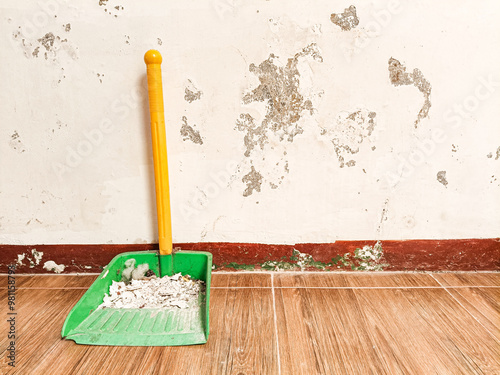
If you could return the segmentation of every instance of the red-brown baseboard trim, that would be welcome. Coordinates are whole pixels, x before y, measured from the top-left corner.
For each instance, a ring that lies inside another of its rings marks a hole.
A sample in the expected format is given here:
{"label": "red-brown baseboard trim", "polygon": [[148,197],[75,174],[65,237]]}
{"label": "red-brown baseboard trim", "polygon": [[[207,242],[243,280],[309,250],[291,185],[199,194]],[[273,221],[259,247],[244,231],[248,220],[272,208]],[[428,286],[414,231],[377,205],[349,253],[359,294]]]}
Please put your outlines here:
{"label": "red-brown baseboard trim", "polygon": [[[296,262],[300,259],[297,252],[310,255],[304,269],[325,270],[371,270],[371,267],[361,267],[359,259],[355,258],[356,250],[368,246],[374,247],[376,241],[337,241],[333,243],[282,245],[243,243],[184,243],[174,244],[175,249],[207,251],[213,253],[213,262],[217,269],[231,270],[246,269],[274,269],[289,269],[300,270]],[[381,241],[384,256],[369,264],[376,265],[379,269],[387,271],[500,271],[500,238],[490,239],[430,240],[393,240]],[[158,244],[143,244],[119,245],[113,244],[91,245],[0,245],[0,273],[6,273],[8,264],[17,264],[16,273],[48,273],[43,267],[44,263],[51,260],[65,266],[64,273],[91,273],[100,272],[114,256],[123,252],[134,251],[153,250],[158,248]],[[39,262],[36,256],[37,252],[43,254]],[[18,263],[18,255],[25,258]]]}

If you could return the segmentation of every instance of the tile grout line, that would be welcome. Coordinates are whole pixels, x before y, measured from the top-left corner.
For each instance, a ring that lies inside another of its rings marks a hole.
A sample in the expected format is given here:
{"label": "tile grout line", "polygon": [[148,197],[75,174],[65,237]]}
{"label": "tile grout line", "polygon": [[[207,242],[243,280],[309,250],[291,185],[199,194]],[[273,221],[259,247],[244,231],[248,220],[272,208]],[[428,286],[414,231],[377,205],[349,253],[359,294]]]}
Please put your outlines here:
{"label": "tile grout line", "polygon": [[493,339],[498,342],[500,340],[495,336],[497,335],[492,334],[488,328],[483,325],[481,321],[464,306],[448,289],[447,286],[444,285],[437,279],[432,275],[431,276],[452,298],[454,300],[469,314],[472,318],[484,328],[486,332],[488,332]]}
{"label": "tile grout line", "polygon": [[[361,289],[442,289],[442,286],[430,285],[432,286],[378,286],[364,287],[348,286],[344,287],[322,286],[318,287],[314,286],[284,286],[274,287],[274,289],[331,289],[335,290],[342,289],[340,290]],[[238,287],[236,286],[225,286],[221,287],[210,287],[213,289],[272,289],[272,286],[257,286],[255,287],[251,286],[247,287],[243,286]],[[448,289],[483,288],[494,288],[498,289],[500,286],[452,286]]]}
{"label": "tile grout line", "polygon": [[[328,289],[335,290],[350,290],[354,289],[361,290],[382,290],[413,289],[442,289],[444,286],[399,286],[393,287],[389,286],[357,287],[329,287],[323,286],[319,287],[309,286],[280,286],[273,289],[321,289],[328,290]],[[89,289],[91,285],[88,286],[80,287],[17,287],[16,290],[56,290],[60,289],[69,290],[85,290]],[[486,286],[447,286],[446,289],[499,289],[499,286],[484,285]],[[222,290],[235,289],[272,289],[274,288],[272,286],[266,287],[267,286],[249,287],[225,286],[221,287],[211,287],[211,289],[218,289]],[[0,290],[7,290],[7,287],[0,287]]]}
{"label": "tile grout line", "polygon": [[[212,275],[227,275],[250,274],[257,274],[261,275],[272,274],[283,274],[287,275],[300,274],[314,274],[318,275],[337,274],[359,274],[361,271],[346,271],[348,270],[340,271],[336,270],[324,272],[320,271],[270,271],[254,270],[252,271],[213,271]],[[438,274],[492,274],[499,275],[500,271],[496,270],[461,271],[456,271],[379,271],[375,272],[380,275],[401,274],[418,274],[420,275],[437,273]],[[76,273],[69,272],[60,274],[52,273],[16,273],[16,276],[24,277],[43,276],[63,277],[74,276],[99,276],[101,273],[88,272]],[[8,277],[8,272],[0,272],[0,277]]]}
{"label": "tile grout line", "polygon": [[[90,286],[86,287],[16,287],[16,290],[86,290],[90,288]],[[0,288],[0,290],[4,289],[8,289],[6,288]]]}
{"label": "tile grout line", "polygon": [[280,351],[278,333],[277,319],[276,306],[275,292],[274,283],[274,276],[275,275],[271,274],[271,286],[273,303],[274,323],[276,342],[277,353],[278,371],[278,375],[281,375],[281,368]]}

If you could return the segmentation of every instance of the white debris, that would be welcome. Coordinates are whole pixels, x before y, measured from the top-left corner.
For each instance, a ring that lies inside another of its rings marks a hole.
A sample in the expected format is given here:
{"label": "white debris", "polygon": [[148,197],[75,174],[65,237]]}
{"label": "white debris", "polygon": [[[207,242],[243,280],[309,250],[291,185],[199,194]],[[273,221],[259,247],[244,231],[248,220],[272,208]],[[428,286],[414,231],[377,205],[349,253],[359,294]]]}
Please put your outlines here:
{"label": "white debris", "polygon": [[34,263],[31,259],[27,258],[29,259],[31,264],[29,268],[33,268],[35,266],[39,265],[40,261],[41,261],[43,256],[43,252],[39,252],[35,249],[32,249],[31,251],[34,258]]}
{"label": "white debris", "polygon": [[204,282],[199,280],[194,280],[188,276],[183,276],[179,273],[172,276],[165,276],[161,278],[152,277],[152,278],[140,280],[133,279],[129,285],[122,281],[120,282],[113,281],[109,291],[109,295],[105,294],[103,302],[98,308],[168,308],[176,307],[182,309],[187,308],[198,300],[199,293],[204,291]]}
{"label": "white debris", "polygon": [[24,265],[22,261],[25,259],[25,255],[24,253],[22,254],[18,254],[18,258],[17,262],[18,266],[22,266]]}
{"label": "white debris", "polygon": [[47,270],[48,271],[52,271],[56,273],[60,273],[64,271],[65,267],[63,264],[57,265],[53,260],[45,262],[43,268]]}
{"label": "white debris", "polygon": [[125,268],[122,273],[122,281],[126,283],[128,283],[130,282],[132,277],[132,273],[134,270],[136,262],[136,260],[132,258],[133,259],[128,259],[125,263]]}
{"label": "white debris", "polygon": [[137,266],[132,272],[132,280],[142,280],[145,276],[146,273],[149,269],[149,265],[146,263],[145,263]]}
{"label": "white debris", "polygon": [[136,267],[135,268],[136,260],[132,258],[124,262],[125,268],[122,273],[122,277],[121,281],[125,282],[127,284],[134,280],[142,280],[149,269],[149,265],[146,263],[141,264]]}
{"label": "white debris", "polygon": [[360,249],[357,255],[360,259],[377,261],[382,257],[383,253],[382,246],[379,240],[373,247],[367,245]]}

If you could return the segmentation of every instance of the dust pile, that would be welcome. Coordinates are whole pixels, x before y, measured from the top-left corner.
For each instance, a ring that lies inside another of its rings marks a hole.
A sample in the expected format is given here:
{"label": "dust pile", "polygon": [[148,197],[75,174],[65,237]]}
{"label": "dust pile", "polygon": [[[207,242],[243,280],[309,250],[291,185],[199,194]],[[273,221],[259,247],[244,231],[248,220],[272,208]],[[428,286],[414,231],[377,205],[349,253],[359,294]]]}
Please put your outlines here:
{"label": "dust pile", "polygon": [[118,282],[114,281],[110,287],[109,294],[105,294],[103,302],[98,309],[110,308],[120,309],[125,308],[136,308],[155,309],[162,308],[166,309],[171,308],[177,308],[184,309],[194,305],[198,300],[199,295],[205,291],[205,283],[200,280],[191,279],[189,275],[183,276],[179,273],[172,276],[165,276],[161,278],[154,276],[140,280],[133,280],[128,284],[122,281]]}

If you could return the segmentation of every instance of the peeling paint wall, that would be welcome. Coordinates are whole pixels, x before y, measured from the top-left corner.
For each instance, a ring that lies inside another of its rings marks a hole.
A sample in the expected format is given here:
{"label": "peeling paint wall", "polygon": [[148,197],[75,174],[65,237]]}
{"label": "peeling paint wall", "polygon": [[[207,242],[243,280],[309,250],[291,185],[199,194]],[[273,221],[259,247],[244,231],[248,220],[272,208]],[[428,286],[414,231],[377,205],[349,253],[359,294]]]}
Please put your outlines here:
{"label": "peeling paint wall", "polygon": [[[70,243],[147,243],[157,241],[151,144],[143,56],[148,49],[158,49],[162,54],[174,242],[252,242],[284,244],[357,240],[471,238],[499,237],[500,221],[500,74],[499,29],[500,4],[496,1],[429,1],[316,2],[211,0],[172,2],[153,1],[147,4],[102,0],[75,4],[60,0],[28,1],[1,5],[0,165],[0,243],[17,244]],[[20,254],[18,262],[41,262],[36,254]]]}

